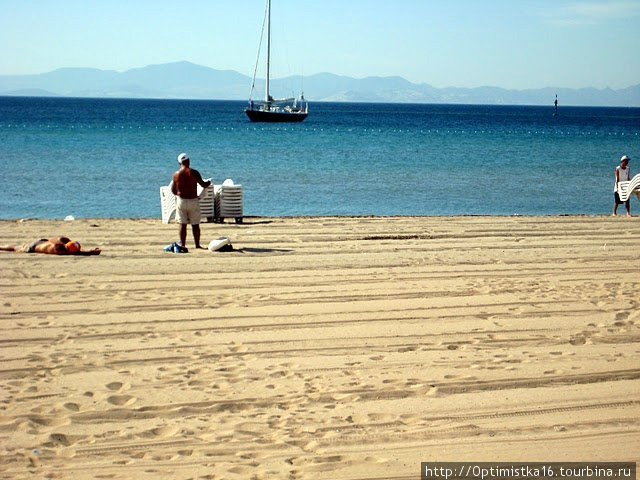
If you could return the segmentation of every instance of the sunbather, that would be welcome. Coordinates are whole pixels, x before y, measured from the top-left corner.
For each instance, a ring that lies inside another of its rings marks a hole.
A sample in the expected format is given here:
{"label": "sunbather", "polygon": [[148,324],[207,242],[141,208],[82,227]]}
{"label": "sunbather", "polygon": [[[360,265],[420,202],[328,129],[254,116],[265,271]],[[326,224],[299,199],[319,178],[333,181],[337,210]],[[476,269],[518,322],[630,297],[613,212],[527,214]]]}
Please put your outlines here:
{"label": "sunbather", "polygon": [[102,252],[97,248],[86,251],[81,250],[81,245],[77,241],[73,241],[66,237],[55,237],[50,239],[43,239],[37,240],[31,243],[27,243],[21,246],[17,245],[0,245],[0,250],[5,251],[14,251],[20,253],[35,253],[61,255],[98,255]]}

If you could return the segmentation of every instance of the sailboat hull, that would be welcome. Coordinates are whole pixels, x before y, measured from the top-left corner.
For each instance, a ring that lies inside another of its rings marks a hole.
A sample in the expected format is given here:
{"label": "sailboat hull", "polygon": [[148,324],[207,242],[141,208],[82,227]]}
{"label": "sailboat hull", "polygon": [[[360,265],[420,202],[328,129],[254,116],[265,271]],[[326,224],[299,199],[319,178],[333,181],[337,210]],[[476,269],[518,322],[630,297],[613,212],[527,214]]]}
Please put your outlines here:
{"label": "sailboat hull", "polygon": [[272,123],[281,122],[302,122],[309,114],[305,112],[279,112],[260,110],[245,109],[245,113],[252,122],[268,122]]}

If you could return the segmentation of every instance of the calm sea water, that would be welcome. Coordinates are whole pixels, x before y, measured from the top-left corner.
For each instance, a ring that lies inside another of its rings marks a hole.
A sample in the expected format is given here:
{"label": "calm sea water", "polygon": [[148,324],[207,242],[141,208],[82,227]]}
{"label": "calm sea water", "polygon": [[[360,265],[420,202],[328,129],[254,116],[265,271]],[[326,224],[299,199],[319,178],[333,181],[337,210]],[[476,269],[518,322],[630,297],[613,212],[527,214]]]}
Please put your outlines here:
{"label": "calm sea water", "polygon": [[[560,107],[560,116],[554,117],[552,107],[312,103],[309,119],[300,124],[252,124],[244,117],[244,102],[213,101],[28,98],[0,97],[0,139],[3,149],[3,180],[0,192],[0,218],[129,217],[160,217],[159,186],[168,184],[177,166],[176,157],[182,151],[189,153],[194,167],[218,184],[229,177],[244,187],[244,215],[417,215],[608,214],[612,208],[613,173],[622,153],[640,161],[640,108]],[[632,174],[640,172],[640,165],[631,161]]]}

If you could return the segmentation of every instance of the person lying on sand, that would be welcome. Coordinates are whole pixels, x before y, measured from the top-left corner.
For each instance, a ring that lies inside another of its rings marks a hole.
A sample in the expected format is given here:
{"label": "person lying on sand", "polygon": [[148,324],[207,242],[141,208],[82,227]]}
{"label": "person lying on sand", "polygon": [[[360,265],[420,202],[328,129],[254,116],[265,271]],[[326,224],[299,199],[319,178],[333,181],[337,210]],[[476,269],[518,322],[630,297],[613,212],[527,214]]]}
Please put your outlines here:
{"label": "person lying on sand", "polygon": [[98,255],[102,252],[97,248],[82,252],[80,243],[71,240],[67,237],[55,237],[50,239],[41,239],[21,246],[15,245],[0,245],[0,250],[5,251],[13,251],[21,253],[37,253],[59,255]]}

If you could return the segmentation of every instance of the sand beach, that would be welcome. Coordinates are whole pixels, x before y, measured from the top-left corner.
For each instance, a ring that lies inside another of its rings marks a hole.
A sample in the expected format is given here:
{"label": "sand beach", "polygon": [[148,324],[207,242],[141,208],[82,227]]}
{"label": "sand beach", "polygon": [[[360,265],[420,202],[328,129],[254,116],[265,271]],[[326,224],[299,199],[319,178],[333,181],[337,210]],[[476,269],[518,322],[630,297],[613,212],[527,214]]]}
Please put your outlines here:
{"label": "sand beach", "polygon": [[231,237],[235,251],[214,253],[204,250],[175,255],[162,249],[176,239],[177,228],[154,219],[103,219],[0,221],[0,244],[22,244],[42,237],[65,235],[103,251],[98,257],[68,257],[0,252],[0,479],[208,479],[375,480],[420,478],[420,461],[519,462],[638,461],[640,452],[640,219],[602,216],[516,217],[336,217],[246,218],[243,224],[202,223],[203,244],[222,235]]}

